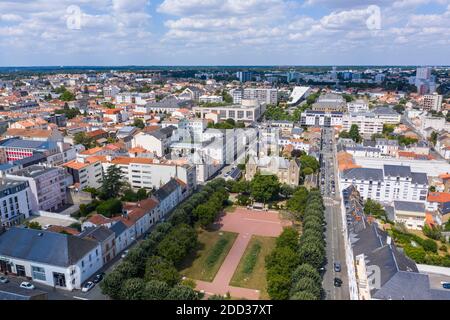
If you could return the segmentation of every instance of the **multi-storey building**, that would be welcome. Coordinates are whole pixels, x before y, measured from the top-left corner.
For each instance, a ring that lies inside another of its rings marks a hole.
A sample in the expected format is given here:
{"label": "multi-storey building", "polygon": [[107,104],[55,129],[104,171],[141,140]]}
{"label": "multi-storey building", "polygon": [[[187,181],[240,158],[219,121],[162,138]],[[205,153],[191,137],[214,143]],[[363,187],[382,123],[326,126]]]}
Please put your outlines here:
{"label": "multi-storey building", "polygon": [[369,110],[369,105],[367,101],[363,100],[355,100],[357,101],[348,102],[347,105],[348,112],[364,112]]}
{"label": "multi-storey building", "polygon": [[361,195],[365,200],[370,199],[376,200],[382,202],[391,202],[396,200],[403,201],[421,202],[425,203],[427,198],[428,188],[428,178],[426,173],[412,172],[410,166],[388,165],[384,165],[383,169],[363,168],[352,168],[341,172],[340,177],[341,189],[344,189],[351,185],[356,186]]}
{"label": "multi-storey building", "polygon": [[304,126],[318,126],[322,127],[341,126],[343,119],[343,112],[329,112],[319,111],[307,110],[301,114],[301,118],[300,123]]}
{"label": "multi-storey building", "polygon": [[109,166],[114,165],[120,168],[124,176],[124,177],[131,186],[136,189],[144,188],[149,190],[152,189],[158,189],[168,182],[171,178],[176,178],[186,183],[189,192],[195,190],[197,181],[196,176],[196,167],[188,164],[179,164],[169,161],[146,158],[139,158],[103,156],[101,160],[103,168],[105,172]]}
{"label": "multi-storey building", "polygon": [[31,196],[31,191],[27,182],[25,181],[19,181],[3,178],[0,181],[0,228],[3,226],[10,226],[19,224],[24,220],[28,218],[32,213],[30,200]]}
{"label": "multi-storey building", "polygon": [[423,109],[428,111],[433,110],[439,112],[441,111],[442,107],[443,96],[436,93],[429,95],[424,95],[423,99],[422,104]]}
{"label": "multi-storey building", "polygon": [[63,168],[57,167],[48,168],[43,166],[34,165],[8,174],[5,177],[20,181],[27,181],[31,190],[31,208],[33,212],[37,212],[38,210],[47,211],[55,211],[64,206],[67,202],[66,190],[69,182],[73,181],[72,178],[68,179],[66,171]]}
{"label": "multi-storey building", "polygon": [[45,141],[23,140],[15,138],[10,138],[0,142],[0,148],[1,158],[5,160],[6,162],[19,160],[33,156],[33,154],[38,153],[44,154],[46,156],[52,155],[60,152],[60,148],[56,142],[52,141]]}
{"label": "multi-storey building", "polygon": [[82,190],[88,187],[96,188],[96,189],[101,187],[103,179],[103,172],[101,162],[99,158],[94,156],[90,157],[84,157],[80,156],[75,160],[73,160],[62,165],[67,169],[68,172],[73,178],[74,183],[78,185],[79,190]]}
{"label": "multi-storey building", "polygon": [[342,126],[343,130],[348,131],[351,129],[352,125],[357,125],[361,134],[368,136],[375,134],[380,134],[383,130],[383,126],[385,122],[372,113],[350,113],[344,115],[342,121]]}
{"label": "multi-storey building", "polygon": [[256,121],[261,118],[266,109],[266,104],[260,104],[254,100],[242,100],[242,105],[235,105],[215,107],[194,107],[193,110],[194,112],[199,114],[201,118],[210,118],[215,117],[218,121],[222,121],[228,119],[232,119],[236,121],[252,122]]}
{"label": "multi-storey building", "polygon": [[245,88],[243,92],[243,99],[246,100],[255,100],[259,102],[257,103],[264,104],[277,104],[278,100],[278,91],[277,89],[255,88]]}
{"label": "multi-storey building", "polygon": [[5,273],[11,273],[21,277],[26,277],[31,279],[35,282],[57,288],[67,290],[80,289],[83,283],[103,266],[102,253],[101,245],[96,241],[80,238],[76,236],[53,232],[26,228],[14,227],[0,234],[0,272]]}

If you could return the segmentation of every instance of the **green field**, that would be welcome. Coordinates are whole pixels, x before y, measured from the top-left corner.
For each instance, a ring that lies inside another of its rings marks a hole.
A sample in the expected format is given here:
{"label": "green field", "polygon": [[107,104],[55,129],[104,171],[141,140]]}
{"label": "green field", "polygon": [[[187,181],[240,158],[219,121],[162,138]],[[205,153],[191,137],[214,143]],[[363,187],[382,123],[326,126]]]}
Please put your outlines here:
{"label": "green field", "polygon": [[201,230],[198,236],[199,245],[197,251],[187,257],[183,262],[180,271],[182,275],[192,279],[212,282],[221,265],[228,254],[238,234],[229,232],[217,231],[207,231]]}
{"label": "green field", "polygon": [[275,246],[276,238],[257,236],[252,236],[252,237],[242,257],[230,283],[233,286],[260,290],[260,299],[269,299],[267,292],[265,258],[271,252]]}

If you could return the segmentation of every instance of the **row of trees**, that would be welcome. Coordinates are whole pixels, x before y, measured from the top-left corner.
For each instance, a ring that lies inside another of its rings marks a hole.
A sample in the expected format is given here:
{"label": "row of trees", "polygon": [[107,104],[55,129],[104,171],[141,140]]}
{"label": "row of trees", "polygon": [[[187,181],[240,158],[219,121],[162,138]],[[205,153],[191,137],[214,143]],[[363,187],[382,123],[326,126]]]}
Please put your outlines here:
{"label": "row of trees", "polygon": [[206,184],[201,190],[190,197],[173,212],[167,222],[159,224],[151,233],[148,238],[140,242],[138,246],[132,249],[124,259],[112,272],[107,275],[100,285],[103,293],[114,299],[135,300],[194,300],[199,298],[198,293],[193,289],[194,285],[182,281],[177,269],[184,258],[191,252],[197,248],[197,234],[194,227],[197,223],[201,224],[198,207],[213,198],[219,201],[219,194],[226,194],[224,179],[217,179]]}
{"label": "row of trees", "polygon": [[[303,231],[300,239],[297,232],[294,228],[286,228],[277,240],[276,247],[266,259],[268,291],[271,299],[282,300],[286,299],[305,300],[316,300],[322,297],[321,278],[318,270],[323,264],[325,260],[325,242],[323,234],[324,214],[324,207],[322,198],[320,194],[316,189],[308,193],[306,189],[299,188],[294,194],[292,198],[291,205],[303,224]],[[293,204],[297,200],[300,204]],[[303,204],[304,208],[300,208]]]}

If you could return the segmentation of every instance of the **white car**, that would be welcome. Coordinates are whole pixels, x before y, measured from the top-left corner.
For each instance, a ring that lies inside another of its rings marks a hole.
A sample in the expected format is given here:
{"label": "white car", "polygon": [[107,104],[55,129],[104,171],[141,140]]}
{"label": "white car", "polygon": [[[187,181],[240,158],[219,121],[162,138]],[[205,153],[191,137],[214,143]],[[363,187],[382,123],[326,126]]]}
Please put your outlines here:
{"label": "white car", "polygon": [[0,283],[4,283],[3,284],[10,282],[9,281],[6,277],[2,276],[0,276]]}
{"label": "white car", "polygon": [[125,258],[127,255],[129,251],[130,250],[126,250],[122,253],[121,258]]}
{"label": "white car", "polygon": [[91,290],[95,285],[95,283],[91,281],[88,282],[83,285],[85,286],[83,286],[81,291],[83,292],[87,292]]}
{"label": "white car", "polygon": [[28,282],[23,282],[20,284],[20,288],[22,288],[26,289],[31,290],[35,289],[35,287],[32,283]]}

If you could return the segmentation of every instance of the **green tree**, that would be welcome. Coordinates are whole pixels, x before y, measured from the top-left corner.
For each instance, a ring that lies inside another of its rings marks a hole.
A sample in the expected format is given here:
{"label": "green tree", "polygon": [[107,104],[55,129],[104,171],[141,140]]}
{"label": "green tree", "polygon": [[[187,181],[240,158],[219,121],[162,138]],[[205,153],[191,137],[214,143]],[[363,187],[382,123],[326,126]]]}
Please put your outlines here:
{"label": "green tree", "polygon": [[276,239],[276,243],[277,247],[288,247],[294,251],[297,249],[299,237],[298,232],[292,227],[288,227],[283,230],[283,231],[280,236]]}
{"label": "green tree", "polygon": [[79,144],[83,145],[87,150],[96,146],[96,143],[94,139],[90,137],[87,136],[85,132],[79,132],[75,134],[73,140],[75,145]]}
{"label": "green tree", "polygon": [[101,202],[96,209],[97,213],[101,214],[107,217],[112,217],[122,212],[122,203],[120,200],[113,198]]}
{"label": "green tree", "polygon": [[143,279],[137,278],[132,278],[126,280],[123,285],[120,294],[121,299],[126,300],[141,300],[142,298],[143,291],[145,287],[145,283]]}
{"label": "green tree", "polygon": [[300,247],[299,252],[299,258],[301,263],[308,263],[313,266],[313,267],[318,268],[323,264],[325,256],[324,253],[324,249],[322,245],[320,244],[315,243],[311,243],[307,242],[309,243],[305,243]]}
{"label": "green tree", "polygon": [[296,291],[290,298],[290,300],[317,300],[317,297],[313,294],[309,292],[305,291]]}
{"label": "green tree", "polygon": [[304,155],[300,157],[300,159],[301,167],[303,171],[304,172],[306,168],[310,168],[311,170],[309,170],[310,174],[317,171],[320,167],[320,165],[316,158],[312,156],[306,155]]}
{"label": "green tree", "polygon": [[139,118],[135,118],[133,124],[133,126],[138,127],[136,128],[144,129],[145,125],[144,121],[143,120]]}
{"label": "green tree", "polygon": [[145,274],[145,280],[147,281],[156,280],[166,282],[169,286],[173,286],[179,282],[181,278],[177,270],[170,261],[158,256],[152,256],[148,258],[146,263]]}
{"label": "green tree", "polygon": [[142,293],[142,299],[145,300],[164,300],[167,296],[169,293],[171,289],[166,282],[155,280],[151,280],[145,284],[145,287]]}
{"label": "green tree", "polygon": [[102,282],[100,282],[100,286],[102,293],[108,296],[113,299],[120,299],[120,295],[122,287],[123,284],[126,278],[124,274],[115,270],[113,270],[113,271],[107,274]]}
{"label": "green tree", "polygon": [[171,290],[165,299],[170,300],[198,300],[198,294],[191,288],[187,286],[179,285],[178,285],[171,289]]}
{"label": "green tree", "polygon": [[359,129],[358,125],[354,124],[353,123],[350,129],[349,134],[349,135],[352,140],[358,143],[361,142],[362,139],[359,132]]}
{"label": "green tree", "polygon": [[27,221],[26,223],[25,221],[25,226],[31,229],[40,230],[42,230],[42,228],[40,224],[36,221],[32,221],[32,222]]}
{"label": "green tree", "polygon": [[272,300],[287,300],[289,297],[289,292],[291,284],[291,281],[289,276],[281,274],[274,274],[272,275],[267,277],[267,291],[269,295]]}
{"label": "green tree", "polygon": [[316,283],[320,284],[321,282],[321,277],[317,270],[312,266],[309,264],[300,264],[294,271],[292,275],[292,283],[296,283],[302,278],[308,278],[312,279]]}
{"label": "green tree", "polygon": [[65,90],[67,91],[65,91],[60,95],[59,99],[63,101],[71,101],[75,100],[75,96],[72,92]]}
{"label": "green tree", "polygon": [[438,133],[435,131],[433,131],[430,136],[429,141],[430,139],[430,143],[431,141],[433,145],[437,145],[436,144],[438,137]]}
{"label": "green tree", "polygon": [[320,282],[316,282],[314,279],[306,277],[302,277],[295,283],[294,283],[292,288],[290,294],[292,297],[296,292],[300,292],[304,291],[310,293],[319,300],[321,293],[321,287]]}
{"label": "green tree", "polygon": [[257,201],[265,203],[276,198],[279,193],[280,188],[280,184],[277,176],[273,175],[263,175],[257,174],[251,182],[250,187],[251,196]]}
{"label": "green tree", "polygon": [[113,166],[108,167],[106,174],[104,176],[101,191],[101,198],[104,199],[114,198],[118,197],[118,196],[123,185],[122,179],[123,175],[121,169],[115,165],[111,165]]}

